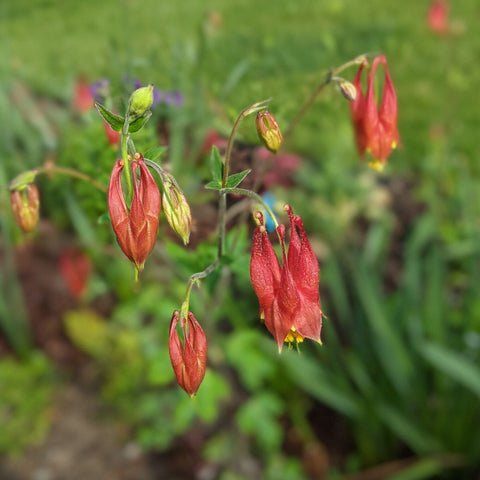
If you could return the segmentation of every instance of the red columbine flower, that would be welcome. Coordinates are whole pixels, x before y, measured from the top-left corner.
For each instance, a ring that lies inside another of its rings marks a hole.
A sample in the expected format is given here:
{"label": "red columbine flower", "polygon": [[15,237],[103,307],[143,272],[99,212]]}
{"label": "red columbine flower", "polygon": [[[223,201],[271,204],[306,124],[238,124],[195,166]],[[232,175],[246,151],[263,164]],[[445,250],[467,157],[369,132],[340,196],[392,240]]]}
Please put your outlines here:
{"label": "red columbine flower", "polygon": [[[397,146],[399,139],[397,127],[397,102],[395,90],[389,73],[385,56],[381,55],[373,60],[371,68],[367,76],[367,89],[364,97],[361,85],[361,78],[364,67],[368,66],[367,61],[361,64],[353,83],[357,90],[356,100],[350,102],[352,118],[359,155],[363,156],[366,152],[370,152],[374,159],[369,165],[373,168],[381,170],[392,150]],[[384,80],[383,95],[379,108],[375,102],[374,85],[374,79],[377,67],[380,62],[384,67]]]}
{"label": "red columbine flower", "polygon": [[[120,158],[115,164],[111,175],[108,193],[108,207],[113,228],[120,246],[127,257],[134,263],[139,271],[143,269],[144,262],[152,250],[155,244],[161,207],[161,198],[159,188],[145,163],[142,154],[136,153],[128,168],[131,168],[133,180],[133,198],[130,208],[127,207],[122,187],[121,176],[124,166],[124,161]],[[137,169],[140,169],[140,174],[137,180]]]}
{"label": "red columbine flower", "polygon": [[[180,318],[180,314],[177,309],[173,314],[171,321],[169,337],[169,353],[178,384],[191,396],[195,395],[205,375],[207,352],[207,342],[206,337],[200,325],[191,311],[186,318]],[[177,325],[180,321],[180,326],[183,331],[183,343],[180,338],[177,329]]]}
{"label": "red columbine flower", "polygon": [[291,207],[287,205],[283,208],[288,212],[290,220],[291,236],[287,255],[285,249],[285,227],[281,224],[277,229],[281,244],[283,261],[281,267],[268,237],[264,223],[263,215],[259,212],[255,215],[260,224],[255,228],[250,268],[250,274],[252,283],[260,304],[260,316],[265,322],[266,326],[277,342],[280,352],[284,343],[302,342],[305,337],[321,343],[320,336],[323,316],[319,299],[319,266],[306,235],[301,218],[293,214]]}

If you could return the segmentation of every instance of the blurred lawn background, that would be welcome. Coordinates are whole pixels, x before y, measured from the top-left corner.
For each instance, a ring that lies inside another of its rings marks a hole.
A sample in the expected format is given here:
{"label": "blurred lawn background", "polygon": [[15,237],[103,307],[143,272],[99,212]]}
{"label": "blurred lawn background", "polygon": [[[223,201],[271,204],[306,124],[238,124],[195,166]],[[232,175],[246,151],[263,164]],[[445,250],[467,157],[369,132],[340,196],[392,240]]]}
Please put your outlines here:
{"label": "blurred lawn background", "polygon": [[[302,478],[301,455],[285,455],[285,423],[291,424],[305,445],[330,444],[321,434],[322,425],[308,426],[319,404],[346,421],[349,447],[336,464],[333,452],[327,474],[334,479],[404,457],[412,460],[388,474],[397,479],[434,478],[474,478],[480,463],[480,367],[480,174],[478,136],[480,117],[478,105],[480,5],[474,0],[451,3],[451,35],[437,36],[428,29],[426,18],[429,3],[339,0],[258,2],[253,0],[160,2],[152,0],[95,1],[3,0],[0,5],[0,55],[1,187],[5,193],[9,181],[22,170],[39,165],[54,151],[59,163],[83,169],[107,183],[113,152],[98,140],[103,128],[95,113],[78,123],[68,115],[75,83],[81,75],[89,82],[108,77],[115,102],[131,93],[125,90],[125,77],[156,85],[161,91],[180,90],[186,103],[171,119],[171,162],[188,194],[195,192],[207,169],[187,158],[187,131],[198,148],[211,126],[226,135],[238,112],[251,103],[272,97],[270,108],[283,129],[329,69],[364,53],[384,53],[398,94],[401,146],[393,152],[383,175],[372,172],[356,157],[347,101],[332,87],[326,88],[289,139],[285,149],[302,155],[303,165],[296,175],[298,189],[274,191],[303,217],[321,262],[326,319],[321,349],[305,345],[300,356],[287,351],[279,359],[265,332],[257,328],[256,306],[248,280],[248,236],[243,232],[234,265],[235,292],[222,292],[223,307],[203,297],[195,307],[210,319],[211,368],[194,407],[173,385],[166,348],[166,322],[182,297],[185,279],[214,254],[215,246],[207,242],[189,255],[170,243],[156,256],[181,273],[151,272],[139,294],[130,291],[130,268],[123,259],[102,261],[108,231],[95,223],[104,208],[104,196],[85,199],[87,189],[73,194],[58,181],[42,181],[44,210],[60,230],[74,231],[93,259],[97,269],[89,299],[113,290],[117,302],[110,323],[82,311],[65,316],[66,329],[76,345],[93,359],[103,378],[101,395],[135,431],[135,438],[144,448],[163,451],[199,419],[214,426],[223,402],[236,407],[235,427],[218,428],[201,447],[204,458],[221,466],[218,479],[250,478],[238,468],[225,447],[238,448],[237,427],[262,460],[258,478]],[[0,412],[17,411],[23,422],[8,423],[0,441],[0,451],[17,452],[46,433],[51,418],[44,413],[52,388],[51,364],[32,347],[27,318],[10,253],[21,241],[8,213],[8,197],[3,194],[1,208],[3,278],[0,327],[23,361],[0,360]],[[12,382],[16,369],[32,373],[21,377],[23,391],[43,385],[38,397],[24,407]],[[242,142],[258,144],[252,122],[245,121],[240,132]],[[29,103],[11,101],[19,83],[30,88]],[[151,147],[156,133],[150,129],[138,143]],[[224,319],[229,319],[229,334],[214,329]],[[150,316],[159,320],[145,327],[144,318]],[[47,100],[46,112],[38,106],[37,99]],[[356,71],[343,73],[351,81]],[[214,279],[207,291],[216,292]]]}

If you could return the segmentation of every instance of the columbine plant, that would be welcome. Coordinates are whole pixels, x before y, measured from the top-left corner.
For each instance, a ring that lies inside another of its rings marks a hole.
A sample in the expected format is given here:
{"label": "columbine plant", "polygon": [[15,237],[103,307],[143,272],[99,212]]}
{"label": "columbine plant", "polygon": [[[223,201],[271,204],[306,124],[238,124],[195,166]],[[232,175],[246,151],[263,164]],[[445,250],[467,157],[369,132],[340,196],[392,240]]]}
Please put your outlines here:
{"label": "columbine plant", "polygon": [[[331,83],[336,84],[344,97],[349,100],[358,150],[362,157],[368,151],[374,156],[373,167],[380,169],[398,141],[396,96],[384,56],[375,57],[367,78],[367,90],[364,96],[360,83],[363,70],[368,67],[367,57],[362,55],[328,72],[290,124],[283,135],[273,114],[266,109],[267,101],[255,103],[242,111],[233,125],[224,156],[213,145],[211,155],[213,179],[205,187],[218,192],[218,246],[216,259],[203,270],[190,275],[181,309],[174,311],[170,322],[169,351],[173,368],[178,384],[191,396],[195,395],[205,375],[207,356],[207,340],[200,323],[189,308],[192,287],[224,264],[227,204],[226,199],[228,194],[244,195],[262,206],[268,221],[277,234],[281,249],[280,263],[269,238],[263,212],[257,211],[253,214],[257,224],[254,232],[250,266],[250,277],[260,305],[260,317],[278,345],[279,353],[285,343],[298,345],[307,338],[319,343],[323,316],[319,295],[319,265],[306,234],[301,217],[295,214],[289,204],[283,207],[289,218],[290,234],[287,248],[285,226],[279,223],[268,203],[253,190],[239,188],[240,184],[251,170],[230,174],[230,160],[236,131],[243,118],[256,113],[256,129],[261,140],[273,155],[282,148],[284,141],[323,89]],[[10,183],[13,213],[17,222],[25,232],[32,230],[38,220],[39,196],[34,181],[38,174],[46,172],[70,175],[87,181],[107,193],[107,203],[112,227],[121,250],[134,266],[136,280],[155,244],[162,207],[168,223],[186,245],[189,239],[192,221],[190,207],[175,178],[157,163],[163,148],[154,149],[152,154],[137,152],[130,134],[143,128],[151,115],[150,109],[154,100],[153,84],[137,89],[132,93],[124,116],[114,113],[100,103],[94,103],[110,132],[112,145],[120,144],[121,157],[114,163],[108,188],[78,171],[48,164],[20,175]],[[383,65],[385,76],[383,96],[379,109],[375,104],[373,81],[379,63]],[[352,65],[360,65],[359,70],[353,82],[338,75]]]}

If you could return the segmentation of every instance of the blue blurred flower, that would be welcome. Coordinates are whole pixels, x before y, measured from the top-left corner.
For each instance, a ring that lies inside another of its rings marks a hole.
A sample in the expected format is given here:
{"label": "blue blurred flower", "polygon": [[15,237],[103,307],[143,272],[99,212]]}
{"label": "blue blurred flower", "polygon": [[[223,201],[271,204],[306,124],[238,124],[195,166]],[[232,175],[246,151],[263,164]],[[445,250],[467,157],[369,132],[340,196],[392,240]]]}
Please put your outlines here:
{"label": "blue blurred flower", "polygon": [[[275,212],[274,208],[277,201],[276,197],[271,193],[270,192],[266,192],[261,195],[263,200],[268,206],[271,209]],[[274,222],[272,218],[268,212],[264,211],[265,225],[267,232],[271,232],[275,230],[275,226]]]}

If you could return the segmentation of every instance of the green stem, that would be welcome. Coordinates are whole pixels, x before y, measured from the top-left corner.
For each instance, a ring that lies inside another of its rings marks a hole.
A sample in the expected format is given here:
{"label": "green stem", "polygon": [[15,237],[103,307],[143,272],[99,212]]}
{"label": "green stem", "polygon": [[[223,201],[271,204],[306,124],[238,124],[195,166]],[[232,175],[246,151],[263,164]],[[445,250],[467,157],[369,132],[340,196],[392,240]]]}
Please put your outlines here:
{"label": "green stem", "polygon": [[130,137],[129,134],[129,112],[130,104],[125,117],[125,119],[121,134],[121,149],[122,157],[124,164],[124,169],[126,180],[128,192],[129,200],[131,201],[133,197],[133,192],[132,177],[129,164],[129,156],[128,149]]}
{"label": "green stem", "polygon": [[333,78],[338,76],[342,71],[353,65],[358,65],[365,61],[367,55],[360,55],[336,68],[328,71],[321,83],[316,88],[311,95],[303,105],[289,124],[283,135],[284,139],[286,139],[298,124],[308,110],[312,105],[318,96],[327,85],[330,84]]}
{"label": "green stem", "polygon": [[222,193],[231,193],[244,195],[253,199],[260,203],[272,219],[276,230],[279,225],[275,215],[272,210],[259,194],[253,191],[241,188],[225,188],[219,191]]}
{"label": "green stem", "polygon": [[[189,300],[192,287],[194,283],[205,278],[219,266],[225,250],[226,222],[226,195],[229,193],[243,193],[249,191],[241,189],[227,189],[226,187],[229,171],[229,167],[235,134],[238,127],[243,118],[262,109],[269,100],[265,100],[254,104],[244,109],[237,118],[232,128],[225,155],[222,183],[222,188],[219,192],[218,227],[218,245],[217,258],[207,267],[203,271],[195,273],[191,276],[187,284],[186,294],[185,299],[182,305],[181,313],[183,319],[188,313]],[[275,218],[268,207],[259,196],[255,196],[266,207],[274,220]],[[159,167],[149,160],[147,164],[154,168],[160,173]]]}
{"label": "green stem", "polygon": [[54,165],[45,165],[36,169],[36,173],[56,173],[70,176],[87,182],[91,184],[101,191],[105,193],[108,191],[107,187],[93,178],[81,172],[71,168],[58,166]]}

